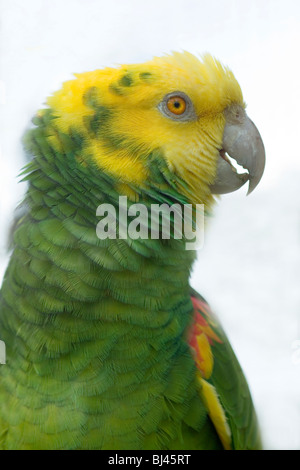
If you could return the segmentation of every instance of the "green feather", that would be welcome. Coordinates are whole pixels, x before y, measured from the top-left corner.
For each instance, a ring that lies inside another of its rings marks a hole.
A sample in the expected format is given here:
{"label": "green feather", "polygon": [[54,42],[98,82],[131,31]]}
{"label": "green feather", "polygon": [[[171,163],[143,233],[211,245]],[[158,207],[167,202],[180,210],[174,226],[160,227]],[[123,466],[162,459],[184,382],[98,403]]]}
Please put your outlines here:
{"label": "green feather", "polygon": [[[16,223],[13,251],[0,293],[0,330],[7,347],[7,364],[0,367],[0,449],[220,449],[221,444],[200,397],[195,364],[187,340],[187,331],[194,319],[188,279],[196,253],[185,250],[184,240],[98,240],[96,233],[96,209],[100,202],[109,202],[117,207],[119,194],[113,178],[99,171],[92,162],[84,167],[76,157],[79,148],[84,152],[84,141],[75,129],[68,135],[54,131],[51,109],[33,120],[37,127],[26,134],[25,147],[34,157],[23,172],[23,178],[29,184],[22,216]],[[235,402],[235,386],[240,390],[245,390],[230,349],[216,349],[216,366],[212,380],[220,392],[220,397],[230,416],[236,447],[248,447],[248,435],[244,429],[251,421],[253,413],[247,392],[243,401]],[[144,189],[134,187],[143,203],[187,203],[177,191],[173,176],[156,151],[148,159],[149,171],[155,184]],[[93,132],[104,132],[111,113],[98,106],[95,90],[89,90],[85,97],[89,106],[95,109],[95,115],[84,124]],[[117,135],[107,134],[106,145],[124,145]],[[59,139],[60,151],[54,149],[47,138],[55,132]],[[123,75],[120,86],[131,87],[131,76]],[[144,73],[144,80],[152,78]]]}

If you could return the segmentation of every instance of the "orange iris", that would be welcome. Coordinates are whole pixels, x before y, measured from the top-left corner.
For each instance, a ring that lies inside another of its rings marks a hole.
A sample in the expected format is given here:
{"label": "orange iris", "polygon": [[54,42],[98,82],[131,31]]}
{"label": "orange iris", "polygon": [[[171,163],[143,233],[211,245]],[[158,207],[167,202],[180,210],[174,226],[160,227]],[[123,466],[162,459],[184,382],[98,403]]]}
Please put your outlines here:
{"label": "orange iris", "polygon": [[185,112],[186,108],[186,103],[185,99],[179,96],[172,96],[174,97],[170,97],[167,102],[167,106],[170,112],[177,115],[181,115]]}

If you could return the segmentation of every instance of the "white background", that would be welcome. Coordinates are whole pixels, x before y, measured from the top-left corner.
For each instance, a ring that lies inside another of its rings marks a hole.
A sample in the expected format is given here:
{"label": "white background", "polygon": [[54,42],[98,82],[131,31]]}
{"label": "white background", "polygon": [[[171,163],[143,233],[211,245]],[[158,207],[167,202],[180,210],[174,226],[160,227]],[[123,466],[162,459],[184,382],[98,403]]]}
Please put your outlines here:
{"label": "white background", "polygon": [[211,53],[232,69],[240,83],[248,106],[248,113],[259,129],[265,144],[267,155],[267,166],[262,182],[251,196],[246,197],[244,188],[235,194],[224,196],[218,205],[206,236],[205,245],[194,268],[192,283],[207,299],[220,318],[238,356],[250,384],[260,420],[266,449],[300,449],[300,201],[299,90],[300,2],[295,0],[167,0],[1,0],[0,5],[0,163],[0,279],[7,263],[5,248],[7,232],[14,207],[21,198],[25,188],[18,181],[17,175],[24,162],[20,139],[35,111],[42,106],[46,96],[60,87],[61,82],[71,78],[73,73],[124,63],[140,62],[174,50],[187,50],[196,54]]}

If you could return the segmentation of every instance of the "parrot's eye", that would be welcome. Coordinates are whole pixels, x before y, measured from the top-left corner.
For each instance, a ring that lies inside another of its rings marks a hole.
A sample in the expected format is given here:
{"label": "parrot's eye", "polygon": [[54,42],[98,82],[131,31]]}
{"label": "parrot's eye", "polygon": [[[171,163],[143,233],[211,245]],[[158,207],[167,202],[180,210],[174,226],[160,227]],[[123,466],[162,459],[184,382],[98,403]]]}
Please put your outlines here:
{"label": "parrot's eye", "polygon": [[185,99],[180,96],[171,96],[167,101],[167,107],[169,110],[171,112],[177,115],[181,115],[185,112],[186,108],[186,103]]}
{"label": "parrot's eye", "polygon": [[163,101],[159,104],[158,109],[167,117],[175,120],[188,121],[196,120],[197,118],[192,102],[188,96],[184,92],[177,92],[169,93],[164,97]]}

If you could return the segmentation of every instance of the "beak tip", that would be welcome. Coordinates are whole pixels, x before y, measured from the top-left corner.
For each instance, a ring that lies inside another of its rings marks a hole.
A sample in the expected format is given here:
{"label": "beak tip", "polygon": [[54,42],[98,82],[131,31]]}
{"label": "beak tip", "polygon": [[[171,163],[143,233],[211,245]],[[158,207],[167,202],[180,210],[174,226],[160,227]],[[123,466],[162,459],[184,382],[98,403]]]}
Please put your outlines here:
{"label": "beak tip", "polygon": [[261,180],[261,179],[263,175],[264,170],[262,170],[258,176],[250,178],[252,177],[250,176],[249,180],[249,184],[247,194],[247,196],[251,194],[258,185]]}
{"label": "beak tip", "polygon": [[259,182],[254,182],[252,178],[250,177],[249,179],[248,190],[246,195],[248,196],[253,192],[256,187],[258,183]]}
{"label": "beak tip", "polygon": [[254,188],[251,188],[250,185],[250,181],[249,183],[248,190],[246,196],[248,196],[253,192]]}

